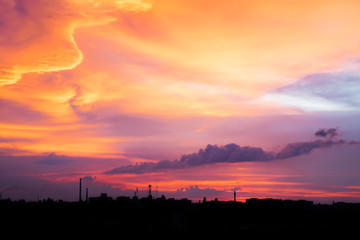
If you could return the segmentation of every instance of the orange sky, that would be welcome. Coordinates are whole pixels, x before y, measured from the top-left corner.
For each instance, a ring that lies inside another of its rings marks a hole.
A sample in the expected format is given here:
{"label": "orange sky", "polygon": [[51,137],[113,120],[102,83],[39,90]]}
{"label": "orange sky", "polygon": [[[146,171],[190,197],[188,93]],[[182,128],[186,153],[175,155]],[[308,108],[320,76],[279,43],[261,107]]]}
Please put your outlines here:
{"label": "orange sky", "polygon": [[[360,53],[358,30],[360,26],[360,2],[348,0],[338,1],[313,0],[309,1],[231,0],[223,2],[212,0],[72,0],[61,1],[31,0],[0,1],[0,151],[2,155],[23,156],[46,155],[50,153],[75,157],[89,157],[123,159],[108,165],[97,163],[98,175],[112,167],[126,163],[180,158],[181,154],[194,152],[208,144],[226,144],[230,142],[262,147],[272,152],[290,141],[306,140],[318,127],[338,127],[344,122],[326,116],[340,109],[352,114],[358,114],[359,105],[337,98],[308,95],[296,97],[277,90],[291,85],[312,74],[343,74],[353,76],[358,71],[357,60]],[[181,185],[169,181],[166,185],[173,190]],[[191,180],[184,185],[205,185]],[[265,134],[253,133],[255,129],[263,129]],[[352,117],[345,121],[353,123],[357,119]],[[293,130],[292,123],[300,128]],[[222,182],[212,184],[219,187]],[[277,137],[277,142],[270,140]]]}

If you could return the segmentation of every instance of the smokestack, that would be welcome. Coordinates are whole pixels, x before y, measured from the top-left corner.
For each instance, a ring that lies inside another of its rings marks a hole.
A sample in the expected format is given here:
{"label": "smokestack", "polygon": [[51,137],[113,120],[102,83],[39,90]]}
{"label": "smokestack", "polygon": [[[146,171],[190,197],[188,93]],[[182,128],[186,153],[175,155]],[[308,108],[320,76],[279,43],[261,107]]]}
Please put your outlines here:
{"label": "smokestack", "polygon": [[88,202],[88,188],[86,188],[86,202]]}
{"label": "smokestack", "polygon": [[152,197],[151,192],[151,185],[149,185],[149,197]]}
{"label": "smokestack", "polygon": [[80,177],[79,188],[79,202],[83,201],[82,200],[82,180]]}
{"label": "smokestack", "polygon": [[234,202],[236,202],[236,191],[234,191]]}

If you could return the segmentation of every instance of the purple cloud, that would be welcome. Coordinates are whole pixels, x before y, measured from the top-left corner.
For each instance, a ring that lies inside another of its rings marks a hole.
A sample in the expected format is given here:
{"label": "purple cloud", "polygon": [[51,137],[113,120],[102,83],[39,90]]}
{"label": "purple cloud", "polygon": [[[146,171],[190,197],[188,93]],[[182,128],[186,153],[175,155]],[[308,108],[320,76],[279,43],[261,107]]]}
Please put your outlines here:
{"label": "purple cloud", "polygon": [[154,163],[155,162],[146,162],[134,165],[130,165],[118,167],[104,173],[107,174],[117,174],[130,173],[137,174],[160,171],[170,169],[180,169],[193,167],[207,164],[211,164],[224,162],[231,163],[238,162],[261,161],[267,161],[275,159],[275,154],[263,151],[263,149],[255,147],[250,147],[248,146],[242,147],[235,144],[229,144],[224,146],[220,146],[214,145],[209,144],[205,149],[200,149],[197,153],[187,154],[184,155],[178,160],[173,161],[165,160]]}
{"label": "purple cloud", "polygon": [[315,136],[322,137],[327,137],[332,138],[339,135],[338,131],[337,133],[337,128],[331,128],[327,129],[319,129],[319,130],[315,132]]}
{"label": "purple cloud", "polygon": [[[242,147],[236,144],[228,144],[224,146],[212,145],[211,144],[207,145],[205,149],[201,149],[197,152],[190,154],[185,154],[178,160],[171,161],[167,160],[163,160],[158,162],[148,162],[138,163],[135,165],[127,165],[115,168],[104,173],[107,174],[123,174],[127,173],[134,174],[140,174],[152,172],[157,172],[172,169],[181,169],[194,167],[208,164],[223,163],[255,162],[268,161],[290,158],[306,154],[310,154],[313,150],[320,148],[328,148],[334,146],[347,144],[351,145],[360,143],[357,141],[336,140],[329,139],[331,140],[319,140],[303,142],[289,143],[283,149],[277,153],[269,152],[264,151],[262,148],[246,146]],[[337,132],[331,129],[325,130],[325,135],[336,136]]]}
{"label": "purple cloud", "polygon": [[279,159],[284,159],[298,156],[306,154],[310,154],[314,149],[321,148],[330,147],[336,145],[350,144],[351,143],[344,140],[340,140],[336,141],[330,140],[325,141],[321,140],[316,141],[303,142],[291,143],[287,144],[280,152],[276,154],[276,158]]}

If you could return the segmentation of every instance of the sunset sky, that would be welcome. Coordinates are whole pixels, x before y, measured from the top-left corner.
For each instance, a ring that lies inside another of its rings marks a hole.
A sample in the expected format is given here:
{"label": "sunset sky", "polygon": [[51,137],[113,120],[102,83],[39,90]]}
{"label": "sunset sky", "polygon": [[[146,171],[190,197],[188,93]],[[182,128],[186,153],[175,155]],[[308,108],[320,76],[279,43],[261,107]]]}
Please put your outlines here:
{"label": "sunset sky", "polygon": [[84,178],[83,188],[88,187],[90,196],[97,196],[103,191],[114,197],[121,195],[132,196],[137,187],[144,198],[148,184],[158,188],[158,194],[178,198],[231,200],[235,189],[239,201],[253,197],[263,198],[304,199],[325,203],[335,201],[360,202],[360,2],[356,0],[225,0],[0,0],[0,190],[3,198],[34,200],[46,198],[78,200],[78,178]]}

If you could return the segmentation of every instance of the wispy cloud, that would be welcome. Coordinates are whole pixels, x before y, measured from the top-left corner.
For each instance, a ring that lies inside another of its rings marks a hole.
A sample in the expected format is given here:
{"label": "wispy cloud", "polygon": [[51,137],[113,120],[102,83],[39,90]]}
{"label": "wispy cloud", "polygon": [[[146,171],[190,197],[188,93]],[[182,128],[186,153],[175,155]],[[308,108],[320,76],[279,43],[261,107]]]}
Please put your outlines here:
{"label": "wispy cloud", "polygon": [[360,109],[360,99],[359,95],[360,87],[360,74],[357,72],[348,72],[327,72],[310,74],[302,78],[296,82],[286,86],[279,88],[272,92],[265,95],[265,99],[277,102],[281,104],[298,107],[305,111],[356,111]]}
{"label": "wispy cloud", "polygon": [[55,0],[50,2],[42,0],[34,1],[2,1],[0,11],[0,31],[2,32],[0,50],[2,54],[2,61],[0,65],[0,87],[3,85],[13,84],[20,80],[23,74],[34,72],[40,73],[45,72],[50,72],[73,69],[83,61],[83,54],[79,48],[73,36],[74,30],[80,27],[99,25],[109,23],[115,21],[118,17],[119,12],[129,12],[133,11],[137,12],[146,11],[150,9],[152,5],[150,1],[136,0],[131,0],[109,1],[105,0],[87,1],[76,1],[72,0],[64,1]]}
{"label": "wispy cloud", "polygon": [[276,154],[276,159],[285,159],[302,155],[306,154],[310,154],[313,150],[320,148],[326,148],[338,145],[349,144],[353,144],[351,140],[350,142],[340,139],[342,140],[331,140],[323,141],[325,140],[320,140],[305,142],[290,143],[285,146],[281,151]]}

